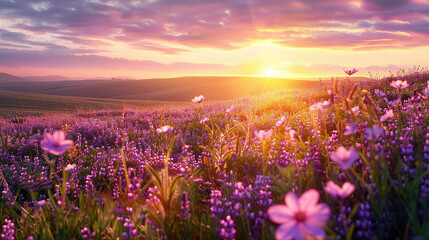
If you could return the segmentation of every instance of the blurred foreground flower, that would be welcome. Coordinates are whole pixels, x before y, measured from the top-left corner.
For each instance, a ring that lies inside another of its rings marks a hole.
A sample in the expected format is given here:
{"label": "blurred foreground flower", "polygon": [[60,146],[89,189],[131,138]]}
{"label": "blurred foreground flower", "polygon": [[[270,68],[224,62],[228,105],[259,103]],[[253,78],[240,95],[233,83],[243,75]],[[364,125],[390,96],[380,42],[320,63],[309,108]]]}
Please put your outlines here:
{"label": "blurred foreground flower", "polygon": [[365,132],[364,137],[369,140],[374,140],[380,137],[381,136],[383,136],[383,129],[382,127],[378,127],[378,125],[374,124],[372,128],[367,128]]}
{"label": "blurred foreground flower", "polygon": [[60,155],[64,153],[67,147],[71,147],[74,144],[72,140],[66,140],[65,138],[65,134],[63,131],[59,130],[57,132],[56,130],[53,134],[47,133],[45,133],[44,136],[43,140],[40,141],[40,144],[43,150],[47,151],[55,155]]}
{"label": "blurred foreground flower", "polygon": [[354,192],[355,188],[355,186],[349,182],[344,183],[341,187],[336,184],[332,181],[328,181],[324,189],[332,198],[337,198],[344,199]]}
{"label": "blurred foreground flower", "polygon": [[160,128],[157,128],[156,131],[158,134],[168,134],[172,132],[173,131],[173,127],[169,126],[170,125],[166,125]]}
{"label": "blurred foreground flower", "polygon": [[203,124],[207,123],[209,120],[206,116],[204,119],[200,120],[200,123]]}
{"label": "blurred foreground flower", "polygon": [[402,81],[403,80],[395,80],[397,81],[393,81],[390,83],[390,87],[391,86],[399,90],[406,88],[409,86],[408,82],[406,80]]}
{"label": "blurred foreground flower", "polygon": [[351,146],[348,150],[344,147],[340,146],[337,150],[336,152],[332,152],[330,155],[331,160],[339,164],[341,169],[345,170],[349,168],[359,157],[359,155],[357,151]]}
{"label": "blurred foreground flower", "polygon": [[330,101],[326,101],[322,102],[316,103],[309,107],[311,108],[308,109],[313,110],[322,110],[329,107],[330,105],[331,107],[331,105]]}
{"label": "blurred foreground flower", "polygon": [[357,133],[359,129],[358,125],[354,122],[350,122],[349,125],[346,126],[345,129],[344,135],[348,135]]}
{"label": "blurred foreground flower", "polygon": [[229,113],[234,109],[234,105],[230,105],[232,106],[224,111],[227,113]]}
{"label": "blurred foreground flower", "polygon": [[310,189],[302,194],[299,200],[294,192],[289,192],[285,197],[285,205],[275,205],[270,207],[267,212],[271,221],[280,225],[275,232],[275,239],[306,239],[311,237],[318,238],[325,238],[326,234],[323,228],[330,216],[330,209],[325,203],[318,204],[319,194],[315,189]]}
{"label": "blurred foreground flower", "polygon": [[289,130],[289,134],[292,140],[293,139],[298,138],[298,133],[294,130],[290,129],[292,130]]}
{"label": "blurred foreground flower", "polygon": [[382,117],[381,115],[380,122],[383,122],[390,118],[394,116],[393,114],[393,110],[388,110]]}
{"label": "blurred foreground flower", "polygon": [[282,126],[285,122],[286,121],[286,117],[284,116],[282,116],[280,120],[276,122],[276,126],[278,127]]}
{"label": "blurred foreground flower", "polygon": [[378,89],[374,89],[374,92],[376,95],[377,96],[381,98],[381,97],[385,97],[386,96],[385,93]]}
{"label": "blurred foreground flower", "polygon": [[194,97],[191,101],[195,103],[200,103],[204,100],[205,100],[204,96],[202,95]]}
{"label": "blurred foreground flower", "polygon": [[355,68],[344,68],[343,70],[346,74],[350,76],[359,71]]}
{"label": "blurred foreground flower", "polygon": [[273,129],[272,129],[268,131],[267,131],[262,130],[258,131],[256,129],[254,133],[256,137],[260,140],[265,140],[269,138],[270,138],[273,133]]}

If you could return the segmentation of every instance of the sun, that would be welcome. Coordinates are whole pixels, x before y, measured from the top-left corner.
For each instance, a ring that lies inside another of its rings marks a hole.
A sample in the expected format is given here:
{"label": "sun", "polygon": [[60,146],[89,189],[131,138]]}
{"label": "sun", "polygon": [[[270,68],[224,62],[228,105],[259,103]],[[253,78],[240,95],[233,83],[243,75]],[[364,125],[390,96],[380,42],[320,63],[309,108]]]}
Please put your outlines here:
{"label": "sun", "polygon": [[284,75],[284,71],[278,70],[272,67],[268,67],[264,69],[262,74],[261,75],[262,77],[271,78],[279,78],[283,76]]}
{"label": "sun", "polygon": [[268,77],[270,78],[275,77],[276,72],[274,68],[268,67],[269,68],[265,68],[263,74],[264,77]]}

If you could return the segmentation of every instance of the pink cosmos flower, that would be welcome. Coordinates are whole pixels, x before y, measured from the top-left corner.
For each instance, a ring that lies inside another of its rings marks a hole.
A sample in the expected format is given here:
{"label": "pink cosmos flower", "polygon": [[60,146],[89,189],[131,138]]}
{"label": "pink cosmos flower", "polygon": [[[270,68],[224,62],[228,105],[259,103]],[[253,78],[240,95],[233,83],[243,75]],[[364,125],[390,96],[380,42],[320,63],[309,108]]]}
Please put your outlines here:
{"label": "pink cosmos flower", "polygon": [[64,153],[66,149],[67,148],[73,146],[74,144],[72,140],[66,140],[65,138],[65,134],[63,131],[59,130],[57,132],[56,130],[53,134],[47,133],[45,133],[44,136],[43,140],[40,141],[41,148],[46,151],[50,152],[52,154],[56,155],[60,155]]}
{"label": "pink cosmos flower", "polygon": [[390,87],[391,86],[399,90],[407,88],[409,85],[407,81],[405,79],[404,81],[400,80],[395,80],[397,81],[393,81],[390,83]]}
{"label": "pink cosmos flower", "polygon": [[332,198],[337,198],[344,199],[354,192],[355,188],[355,186],[349,182],[344,183],[341,187],[336,184],[332,181],[328,181],[324,189]]}
{"label": "pink cosmos flower", "polygon": [[172,132],[173,131],[173,127],[169,126],[170,125],[166,125],[160,128],[157,128],[156,131],[158,134],[168,134]]}
{"label": "pink cosmos flower", "polygon": [[337,150],[336,152],[332,152],[330,155],[330,159],[335,162],[339,164],[341,169],[345,170],[349,168],[359,157],[359,155],[357,151],[351,146],[348,150],[344,147],[340,146]]}
{"label": "pink cosmos flower", "polygon": [[330,105],[331,107],[331,105],[330,101],[326,101],[322,102],[316,103],[311,106],[310,105],[310,110],[322,110],[328,108]]}
{"label": "pink cosmos flower", "polygon": [[256,137],[260,140],[265,140],[269,138],[270,138],[273,133],[273,129],[272,129],[268,131],[267,131],[262,130],[258,131],[256,129],[254,133]]}
{"label": "pink cosmos flower", "polygon": [[343,70],[346,74],[350,76],[359,71],[355,68],[344,68]]}
{"label": "pink cosmos flower", "polygon": [[382,117],[381,115],[380,121],[383,122],[390,118],[394,116],[393,114],[393,110],[388,110]]}
{"label": "pink cosmos flower", "polygon": [[348,135],[357,133],[359,129],[358,125],[354,122],[350,122],[349,125],[346,126],[345,129],[344,135]]}
{"label": "pink cosmos flower", "polygon": [[204,100],[205,100],[204,96],[202,95],[198,96],[195,96],[191,101],[195,103],[200,103]]}
{"label": "pink cosmos flower", "polygon": [[286,117],[284,116],[282,116],[280,120],[276,122],[276,126],[278,127],[282,126],[285,122],[286,121]]}
{"label": "pink cosmos flower", "polygon": [[310,237],[317,238],[325,238],[326,234],[323,228],[330,216],[330,209],[326,204],[322,203],[318,204],[319,194],[315,189],[310,189],[302,194],[299,200],[294,192],[289,192],[285,197],[285,205],[275,205],[270,207],[267,211],[270,220],[275,223],[280,224],[275,233],[275,239],[306,239]]}

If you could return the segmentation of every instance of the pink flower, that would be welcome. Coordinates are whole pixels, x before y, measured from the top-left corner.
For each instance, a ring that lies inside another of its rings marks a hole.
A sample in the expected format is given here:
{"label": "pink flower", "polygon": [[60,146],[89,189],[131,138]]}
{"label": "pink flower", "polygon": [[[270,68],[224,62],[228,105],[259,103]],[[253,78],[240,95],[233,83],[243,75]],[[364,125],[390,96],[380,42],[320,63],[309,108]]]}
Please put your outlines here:
{"label": "pink flower", "polygon": [[349,125],[346,126],[345,129],[344,135],[348,135],[357,133],[359,129],[358,125],[354,122],[350,122]]}
{"label": "pink flower", "polygon": [[332,181],[328,181],[324,189],[332,198],[339,198],[344,199],[354,192],[355,188],[355,186],[349,182],[344,183],[341,187],[336,184]]}
{"label": "pink flower", "polygon": [[331,105],[330,101],[326,101],[322,102],[316,103],[311,106],[310,105],[310,110],[322,110],[328,108],[330,105],[331,107]]}
{"label": "pink flower", "polygon": [[270,138],[273,133],[273,129],[272,129],[268,131],[267,131],[262,130],[258,131],[256,129],[254,133],[256,137],[260,140],[265,140],[269,138]]}
{"label": "pink flower", "polygon": [[289,130],[289,134],[292,139],[297,138],[298,138],[298,133],[294,130],[290,129],[292,130]]}
{"label": "pink flower", "polygon": [[346,74],[350,76],[359,71],[355,68],[344,68],[343,70]]}
{"label": "pink flower", "polygon": [[344,147],[340,146],[337,150],[336,152],[332,152],[330,155],[330,159],[335,162],[339,164],[341,169],[348,169],[359,157],[359,155],[357,151],[351,146],[348,150]]}
{"label": "pink flower", "polygon": [[352,112],[356,114],[359,113],[359,106],[358,106],[351,108]]}
{"label": "pink flower", "polygon": [[286,117],[284,116],[282,116],[280,120],[276,122],[276,126],[278,127],[282,126],[285,122],[286,121]]}
{"label": "pink flower", "polygon": [[166,125],[160,128],[157,128],[156,131],[158,134],[167,134],[172,132],[173,131],[173,127],[169,126],[170,125]]}
{"label": "pink flower", "polygon": [[47,133],[45,133],[44,136],[43,140],[40,141],[41,148],[46,151],[50,152],[52,154],[56,155],[60,155],[64,153],[67,147],[71,147],[74,144],[72,140],[66,140],[65,138],[65,134],[63,131],[59,130],[57,132],[56,130],[53,134]]}
{"label": "pink flower", "polygon": [[195,103],[200,103],[204,100],[205,100],[204,96],[202,95],[194,97],[191,101]]}
{"label": "pink flower", "polygon": [[393,81],[390,83],[390,87],[391,86],[399,90],[406,88],[409,86],[408,82],[406,80],[402,81],[403,80],[395,80],[397,81]]}
{"label": "pink flower", "polygon": [[310,189],[302,194],[299,200],[295,193],[289,192],[285,197],[285,205],[275,205],[270,207],[267,211],[270,220],[280,225],[275,232],[275,239],[306,239],[310,237],[317,238],[325,238],[326,234],[323,228],[330,216],[330,209],[326,204],[322,203],[318,204],[319,194],[315,189]]}
{"label": "pink flower", "polygon": [[429,97],[429,87],[425,88],[424,88],[422,92],[423,92],[423,94],[427,97]]}
{"label": "pink flower", "polygon": [[207,123],[209,120],[206,116],[204,119],[200,120],[200,123],[203,124]]}
{"label": "pink flower", "polygon": [[232,106],[224,111],[227,113],[229,113],[234,109],[234,105],[230,105]]}
{"label": "pink flower", "polygon": [[394,116],[393,114],[393,110],[388,110],[382,117],[381,115],[380,121],[383,122],[390,118]]}

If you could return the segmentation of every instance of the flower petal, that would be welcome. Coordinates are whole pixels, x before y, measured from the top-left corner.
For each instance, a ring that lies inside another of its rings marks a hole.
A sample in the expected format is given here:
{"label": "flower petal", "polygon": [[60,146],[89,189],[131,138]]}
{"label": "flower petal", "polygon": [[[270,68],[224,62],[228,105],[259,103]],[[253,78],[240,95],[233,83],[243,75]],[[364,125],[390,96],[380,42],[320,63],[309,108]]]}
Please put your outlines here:
{"label": "flower petal", "polygon": [[279,224],[281,224],[295,220],[294,219],[294,212],[288,207],[284,205],[275,205],[268,208],[267,212],[269,217],[272,222]]}
{"label": "flower petal", "polygon": [[291,239],[295,238],[296,240],[296,236],[299,236],[298,228],[298,224],[295,222],[291,221],[283,224],[278,227],[275,233],[275,239],[280,240],[287,239]]}
{"label": "flower petal", "polygon": [[288,207],[293,210],[297,210],[299,209],[298,204],[298,199],[295,193],[293,192],[288,192],[285,197],[285,203],[287,206]]}
{"label": "flower petal", "polygon": [[319,198],[319,192],[314,189],[310,189],[308,190],[302,194],[298,201],[300,210],[304,210],[307,208],[314,206],[318,202]]}

